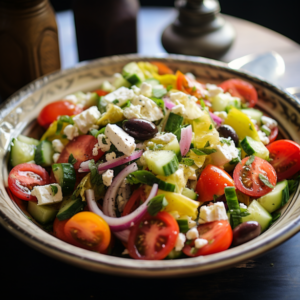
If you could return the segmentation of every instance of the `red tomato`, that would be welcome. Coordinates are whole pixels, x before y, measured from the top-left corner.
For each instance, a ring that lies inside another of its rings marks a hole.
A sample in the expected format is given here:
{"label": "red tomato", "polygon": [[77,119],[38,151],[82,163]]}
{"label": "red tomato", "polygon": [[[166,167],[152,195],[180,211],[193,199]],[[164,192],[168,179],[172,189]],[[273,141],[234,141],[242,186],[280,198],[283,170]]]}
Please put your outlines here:
{"label": "red tomato", "polygon": [[188,256],[193,256],[207,255],[220,252],[225,250],[229,248],[232,242],[233,233],[230,225],[227,220],[219,220],[221,221],[216,221],[199,225],[198,225],[197,229],[199,233],[199,238],[206,239],[208,242],[208,244],[198,249],[194,247],[194,240],[191,241],[191,243],[186,243],[182,251]]}
{"label": "red tomato", "polygon": [[138,189],[134,190],[134,191],[129,199],[126,204],[122,213],[122,216],[125,216],[129,214],[135,210],[140,206],[140,203],[145,201],[145,197],[144,186],[140,186]]}
{"label": "red tomato", "polygon": [[247,160],[248,162],[249,157],[245,157],[241,162],[237,164],[234,170],[233,176],[236,187],[239,190],[243,193],[249,196],[256,198],[260,197],[266,194],[273,189],[263,183],[259,178],[259,174],[263,174],[274,187],[277,181],[276,173],[272,165],[263,159],[258,157],[255,157],[253,162],[249,165],[246,165]]}
{"label": "red tomato", "polygon": [[66,115],[70,116],[78,114],[82,112],[84,110],[80,107],[79,107],[69,100],[58,100],[60,101],[53,102],[45,106],[40,112],[37,120],[39,124],[40,125],[46,129],[50,126],[50,124],[57,120],[58,116]]}
{"label": "red tomato", "polygon": [[300,145],[295,142],[288,140],[278,140],[268,145],[267,147],[270,153],[271,164],[274,168],[277,174],[278,180],[279,181],[289,178],[300,170]]}
{"label": "red tomato", "polygon": [[93,91],[99,95],[97,96],[104,96],[109,93],[105,91],[100,89],[96,89],[98,90]]}
{"label": "red tomato", "polygon": [[176,72],[177,79],[176,83],[177,87],[177,89],[198,98],[203,98],[205,89],[202,84],[197,81],[190,78],[179,71]]}
{"label": "red tomato", "polygon": [[54,236],[63,241],[68,242],[68,239],[64,232],[64,229],[65,225],[69,219],[68,219],[61,221],[57,218],[55,218],[55,220],[53,224],[53,232]]}
{"label": "red tomato", "polygon": [[271,131],[271,132],[268,138],[269,138],[269,143],[271,143],[276,140],[276,139],[278,135],[278,127],[274,127]]}
{"label": "red tomato", "polygon": [[104,153],[100,150],[98,150],[98,155],[94,156],[93,155],[92,151],[95,145],[98,142],[96,138],[90,135],[81,135],[77,137],[76,137],[66,145],[59,157],[57,163],[64,163],[68,162],[68,160],[71,153],[77,161],[74,165],[75,170],[79,169],[81,162],[88,160],[93,159],[97,162]]}
{"label": "red tomato", "polygon": [[210,201],[214,199],[214,195],[218,196],[218,197],[224,194],[224,188],[228,186],[234,186],[234,181],[228,173],[222,169],[213,165],[207,165],[200,175],[196,188],[197,193],[199,194],[198,201],[203,202]]}
{"label": "red tomato", "polygon": [[8,184],[9,188],[14,195],[19,198],[23,200],[31,200],[36,201],[36,197],[31,195],[31,191],[34,186],[41,185],[45,185],[50,183],[50,179],[47,171],[43,168],[41,166],[29,163],[25,163],[15,166],[10,172],[8,178]]}
{"label": "red tomato", "polygon": [[69,219],[66,223],[64,227],[64,233],[69,243],[84,249],[100,252],[105,252],[108,247],[110,243],[111,238],[111,234],[109,226],[103,218],[92,212],[87,211],[83,211],[78,213]]}
{"label": "red tomato", "polygon": [[238,79],[230,79],[223,82],[219,85],[224,91],[225,92],[229,92],[232,96],[237,97],[239,97],[243,102],[247,102],[248,103],[248,107],[254,107],[257,102],[258,98],[256,90],[251,84],[242,80]]}
{"label": "red tomato", "polygon": [[147,213],[140,223],[132,227],[129,237],[128,242],[128,247],[129,255],[133,258],[137,259],[152,260],[157,260],[164,259],[170,252],[174,248],[179,231],[179,227],[177,221],[169,213],[165,212],[160,212],[155,216],[151,216]]}

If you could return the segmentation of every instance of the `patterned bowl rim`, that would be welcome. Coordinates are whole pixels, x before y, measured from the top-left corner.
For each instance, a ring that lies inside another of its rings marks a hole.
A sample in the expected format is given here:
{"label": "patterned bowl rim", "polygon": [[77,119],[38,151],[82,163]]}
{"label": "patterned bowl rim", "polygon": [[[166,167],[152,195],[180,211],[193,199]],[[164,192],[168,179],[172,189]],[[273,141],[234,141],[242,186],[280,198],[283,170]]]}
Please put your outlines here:
{"label": "patterned bowl rim", "polygon": [[[170,261],[166,260],[160,261],[142,261],[104,255],[77,248],[71,245],[70,246],[71,251],[67,251],[60,248],[61,241],[58,240],[57,245],[50,244],[28,233],[25,228],[21,228],[0,209],[0,224],[15,236],[34,248],[50,256],[68,263],[90,270],[118,275],[124,275],[150,277],[162,277],[185,276],[214,272],[231,267],[247,260],[255,257],[279,245],[297,233],[300,229],[300,215],[292,222],[286,224],[275,233],[271,235],[265,235],[265,239],[257,243],[251,241],[247,247],[240,251],[238,247],[226,250],[226,251],[202,257],[188,258]],[[127,63],[131,61],[143,60],[160,60],[165,62],[197,64],[206,66],[217,70],[221,70],[227,73],[253,82],[272,91],[287,102],[300,113],[300,103],[298,99],[280,87],[272,84],[259,77],[244,71],[236,70],[229,68],[226,63],[221,62],[201,57],[196,57],[181,55],[172,55],[164,54],[149,56],[134,54],[112,56],[94,60],[81,62],[74,67],[65,70],[57,71],[39,78],[25,86],[15,93],[0,105],[0,120],[9,114],[9,112],[32,93],[40,88],[44,87],[50,82],[71,74],[82,69],[112,64],[115,62]],[[298,188],[289,204],[288,210],[292,209],[291,202],[298,198],[300,189]]]}

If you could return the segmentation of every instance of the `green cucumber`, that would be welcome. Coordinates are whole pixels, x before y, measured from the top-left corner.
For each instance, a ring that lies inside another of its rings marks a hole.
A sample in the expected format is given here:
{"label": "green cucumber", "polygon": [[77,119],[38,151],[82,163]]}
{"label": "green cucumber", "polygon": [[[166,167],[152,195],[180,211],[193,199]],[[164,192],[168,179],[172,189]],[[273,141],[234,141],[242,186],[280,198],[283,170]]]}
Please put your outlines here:
{"label": "green cucumber", "polygon": [[165,131],[174,133],[179,129],[182,124],[184,118],[183,117],[172,112],[170,112],[169,116],[164,129]]}
{"label": "green cucumber", "polygon": [[181,194],[193,200],[197,200],[198,196],[197,193],[195,193],[193,189],[185,188],[184,188]]}
{"label": "green cucumber", "polygon": [[122,74],[125,79],[133,85],[136,85],[140,83],[145,80],[144,74],[137,64],[138,63],[132,62],[127,64],[123,67],[123,69]]}
{"label": "green cucumber", "polygon": [[144,156],[149,169],[155,174],[164,176],[168,176],[174,173],[178,170],[179,166],[178,160],[176,155],[173,151],[167,150],[159,150],[157,151],[148,151],[144,153]]}
{"label": "green cucumber", "polygon": [[44,140],[39,143],[39,144],[36,148],[34,159],[36,163],[36,164],[40,165],[44,167],[49,166],[53,163],[53,156],[54,152],[53,149],[52,144],[50,141]]}
{"label": "green cucumber", "polygon": [[247,209],[250,214],[251,215],[245,216],[247,217],[242,217],[242,222],[252,221],[256,221],[261,225],[262,231],[266,230],[269,226],[270,222],[272,221],[272,217],[270,213],[260,204],[255,200],[253,200]]}
{"label": "green cucumber", "polygon": [[11,143],[10,162],[11,166],[14,167],[19,164],[25,163],[28,162],[33,161],[35,156],[35,150],[36,146],[25,143],[22,142],[15,138],[14,138]]}
{"label": "green cucumber", "polygon": [[25,143],[29,145],[33,145],[37,146],[40,142],[39,140],[32,138],[22,135],[19,135],[17,139],[19,139],[17,140],[23,143]]}
{"label": "green cucumber", "polygon": [[56,204],[52,205],[38,205],[37,202],[32,201],[28,201],[28,205],[27,210],[28,212],[38,223],[43,224],[47,224],[53,221],[55,218],[58,211],[57,205]]}
{"label": "green cucumber", "polygon": [[71,197],[66,197],[68,198],[64,199],[58,212],[56,216],[60,221],[62,221],[70,218],[77,213],[81,211],[86,204],[86,202],[82,202],[81,198],[72,199]]}
{"label": "green cucumber", "polygon": [[249,118],[255,120],[259,126],[261,123],[261,118],[263,115],[264,114],[260,111],[256,109],[252,108],[247,108],[249,109],[241,109],[242,112],[246,114]]}
{"label": "green cucumber", "polygon": [[159,81],[157,79],[153,78],[149,78],[144,81],[152,86],[152,88],[153,88],[161,85]]}
{"label": "green cucumber", "polygon": [[181,153],[180,146],[178,141],[175,137],[174,139],[163,147],[162,150],[170,150],[174,151],[177,156],[179,162],[182,158]]}
{"label": "green cucumber", "polygon": [[68,163],[58,163],[52,165],[52,170],[54,174],[54,176],[56,180],[61,187],[63,196],[67,196],[71,194],[74,190],[76,181],[76,175],[75,170],[72,164]]}
{"label": "green cucumber", "polygon": [[120,73],[120,76],[116,77],[115,78],[114,82],[111,84],[117,89],[121,87],[130,87],[131,85]]}
{"label": "green cucumber", "polygon": [[259,141],[255,141],[255,140],[248,136],[247,136],[240,142],[241,146],[248,156],[249,155],[254,155],[263,159],[268,160],[269,158],[269,151],[262,142]]}
{"label": "green cucumber", "polygon": [[267,194],[263,196],[256,200],[260,203],[261,207],[262,206],[270,213],[274,212],[282,206],[287,202],[289,198],[289,193],[288,182],[289,181],[285,180],[284,181],[277,183],[273,190]]}

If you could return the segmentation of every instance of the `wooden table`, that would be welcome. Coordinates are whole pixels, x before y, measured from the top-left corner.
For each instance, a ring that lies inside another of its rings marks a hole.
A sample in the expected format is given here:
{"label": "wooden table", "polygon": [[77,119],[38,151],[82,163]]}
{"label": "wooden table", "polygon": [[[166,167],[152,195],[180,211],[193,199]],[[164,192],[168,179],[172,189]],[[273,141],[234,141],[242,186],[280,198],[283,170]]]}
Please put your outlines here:
{"label": "wooden table", "polygon": [[[90,272],[51,258],[27,246],[0,227],[1,238],[1,269],[2,273],[1,288],[2,299],[28,298],[45,300],[50,299],[103,299],[108,296],[114,299],[141,299],[145,298],[184,299],[259,299],[300,299],[300,235],[298,234],[280,246],[259,257],[228,270],[203,276],[197,276],[189,278],[159,279],[126,278]],[[297,75],[300,69],[300,46],[288,39],[263,27],[233,17],[223,16],[235,27],[237,34],[236,42],[223,59],[227,62],[235,58],[251,53],[257,53],[274,50],[281,54],[286,64],[286,72],[280,84],[284,87],[300,85]],[[164,27],[174,19],[177,12],[173,9],[149,9],[141,9],[138,22],[139,26],[139,53],[146,54],[165,52],[160,43],[160,35]],[[62,60],[63,68],[72,67],[77,61],[74,28],[72,24],[72,15],[70,11],[57,14],[60,32]]]}

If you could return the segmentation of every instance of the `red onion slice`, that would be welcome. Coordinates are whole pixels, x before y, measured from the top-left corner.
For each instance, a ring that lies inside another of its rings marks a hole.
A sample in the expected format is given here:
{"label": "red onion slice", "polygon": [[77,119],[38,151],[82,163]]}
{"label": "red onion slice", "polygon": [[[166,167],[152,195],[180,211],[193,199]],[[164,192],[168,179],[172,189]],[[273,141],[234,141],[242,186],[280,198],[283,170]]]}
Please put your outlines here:
{"label": "red onion slice", "polygon": [[218,126],[222,124],[223,120],[221,118],[210,112],[210,115],[213,120]]}
{"label": "red onion slice", "polygon": [[171,101],[169,97],[164,97],[162,98],[165,104],[165,107],[170,110],[175,106],[177,105],[172,102]]}
{"label": "red onion slice", "polygon": [[180,145],[181,155],[184,156],[187,154],[190,148],[191,143],[192,139],[192,134],[193,134],[192,130],[192,126],[190,125],[181,130],[181,134]]}
{"label": "red onion slice", "polygon": [[150,200],[157,194],[158,189],[158,185],[154,184],[146,201],[139,207],[135,211],[128,215],[118,218],[111,217],[104,214],[99,208],[96,203],[94,195],[94,191],[91,189],[86,190],[86,197],[89,209],[91,211],[95,213],[104,219],[108,224],[113,232],[119,232],[117,233],[123,232],[122,236],[124,237],[125,235],[124,231],[128,229],[134,224],[139,222],[147,211],[147,205]]}

